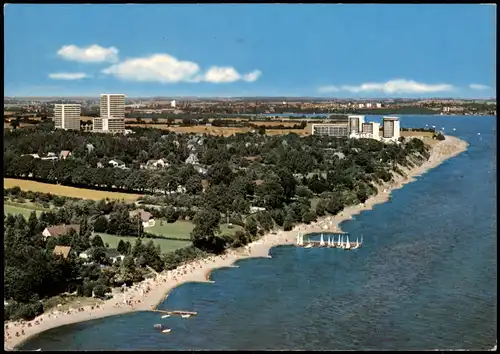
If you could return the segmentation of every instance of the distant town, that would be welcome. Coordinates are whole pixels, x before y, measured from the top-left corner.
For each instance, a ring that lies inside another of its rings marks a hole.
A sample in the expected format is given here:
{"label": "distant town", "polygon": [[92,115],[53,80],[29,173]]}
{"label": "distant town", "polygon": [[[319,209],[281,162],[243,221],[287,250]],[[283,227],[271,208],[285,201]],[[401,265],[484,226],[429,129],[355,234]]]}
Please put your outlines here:
{"label": "distant town", "polygon": [[[344,100],[336,99],[298,98],[291,99],[286,97],[272,98],[230,98],[226,99],[188,98],[133,98],[127,97],[125,101],[125,116],[134,116],[140,114],[266,114],[301,113],[306,114],[321,113],[384,114],[420,114],[496,115],[496,99],[477,99],[473,100],[457,99],[445,99],[441,98],[431,99]],[[4,97],[4,114],[11,115],[15,113],[38,113],[52,116],[54,104],[81,104],[83,115],[95,116],[99,114],[100,98],[76,97],[30,97]]]}

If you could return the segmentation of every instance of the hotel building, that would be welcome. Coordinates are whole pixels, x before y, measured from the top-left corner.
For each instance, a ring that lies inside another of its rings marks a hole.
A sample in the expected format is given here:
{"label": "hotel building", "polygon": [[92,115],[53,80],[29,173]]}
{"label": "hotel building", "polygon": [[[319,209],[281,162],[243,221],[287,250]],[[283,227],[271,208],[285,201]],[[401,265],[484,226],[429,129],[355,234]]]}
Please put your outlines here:
{"label": "hotel building", "polygon": [[55,127],[56,129],[75,130],[80,130],[80,129],[81,104],[55,104],[54,109],[54,115]]}
{"label": "hotel building", "polygon": [[125,129],[125,94],[101,94],[100,101],[100,117],[93,120],[93,129],[95,132],[116,133],[124,133]]}

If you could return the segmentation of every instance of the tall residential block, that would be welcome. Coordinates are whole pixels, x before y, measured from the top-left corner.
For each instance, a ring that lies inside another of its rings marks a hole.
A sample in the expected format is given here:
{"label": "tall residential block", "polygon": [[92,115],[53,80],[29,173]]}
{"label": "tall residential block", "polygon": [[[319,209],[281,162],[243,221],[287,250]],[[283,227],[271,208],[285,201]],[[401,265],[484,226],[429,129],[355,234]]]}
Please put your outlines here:
{"label": "tall residential block", "polygon": [[364,122],[365,116],[359,115],[349,115],[348,117],[350,134],[354,136],[355,136],[361,132],[362,125]]}
{"label": "tall residential block", "polygon": [[93,128],[95,132],[124,133],[125,129],[125,94],[101,94],[100,101],[100,117],[93,120]]}
{"label": "tall residential block", "polygon": [[399,117],[393,117],[387,116],[382,118],[383,126],[382,128],[383,132],[382,138],[389,140],[398,140],[400,136],[400,121]]}
{"label": "tall residential block", "polygon": [[81,104],[55,104],[54,109],[55,129],[76,130],[80,130],[80,129]]}

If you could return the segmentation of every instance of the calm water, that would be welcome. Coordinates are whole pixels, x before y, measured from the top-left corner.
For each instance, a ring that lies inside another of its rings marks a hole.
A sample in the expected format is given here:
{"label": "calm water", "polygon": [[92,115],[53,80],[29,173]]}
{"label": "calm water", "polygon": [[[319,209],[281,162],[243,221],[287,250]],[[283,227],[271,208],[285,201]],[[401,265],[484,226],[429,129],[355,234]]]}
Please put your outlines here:
{"label": "calm water", "polygon": [[[272,248],[273,259],[253,259],[239,262],[239,268],[226,268],[213,272],[214,284],[191,283],[176,288],[161,307],[198,311],[198,316],[187,319],[177,318],[161,319],[158,314],[143,312],[107,318],[53,329],[26,343],[22,349],[62,350],[121,349],[288,349],[381,350],[450,349],[459,348],[476,349],[491,348],[495,343],[497,328],[496,150],[496,117],[414,117],[406,116],[401,120],[404,127],[435,125],[449,131],[456,127],[455,135],[471,143],[468,151],[430,171],[415,182],[395,191],[390,202],[378,206],[341,225],[353,238],[364,236],[364,248],[350,252],[332,249],[306,249],[289,246]],[[154,323],[163,323],[172,329],[171,334],[163,334],[153,329]]]}

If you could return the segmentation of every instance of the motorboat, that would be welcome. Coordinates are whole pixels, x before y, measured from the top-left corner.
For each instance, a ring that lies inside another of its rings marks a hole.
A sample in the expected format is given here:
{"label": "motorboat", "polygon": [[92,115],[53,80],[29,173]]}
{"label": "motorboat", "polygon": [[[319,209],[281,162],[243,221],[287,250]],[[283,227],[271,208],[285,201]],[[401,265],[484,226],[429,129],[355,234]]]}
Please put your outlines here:
{"label": "motorboat", "polygon": [[166,315],[164,315],[160,318],[165,319],[163,318],[168,318],[171,316],[168,314]]}
{"label": "motorboat", "polygon": [[161,333],[170,333],[171,331],[171,329],[165,329],[161,331],[163,332]]}
{"label": "motorboat", "polygon": [[192,315],[188,314],[184,314],[180,316],[183,318],[188,318]]}

